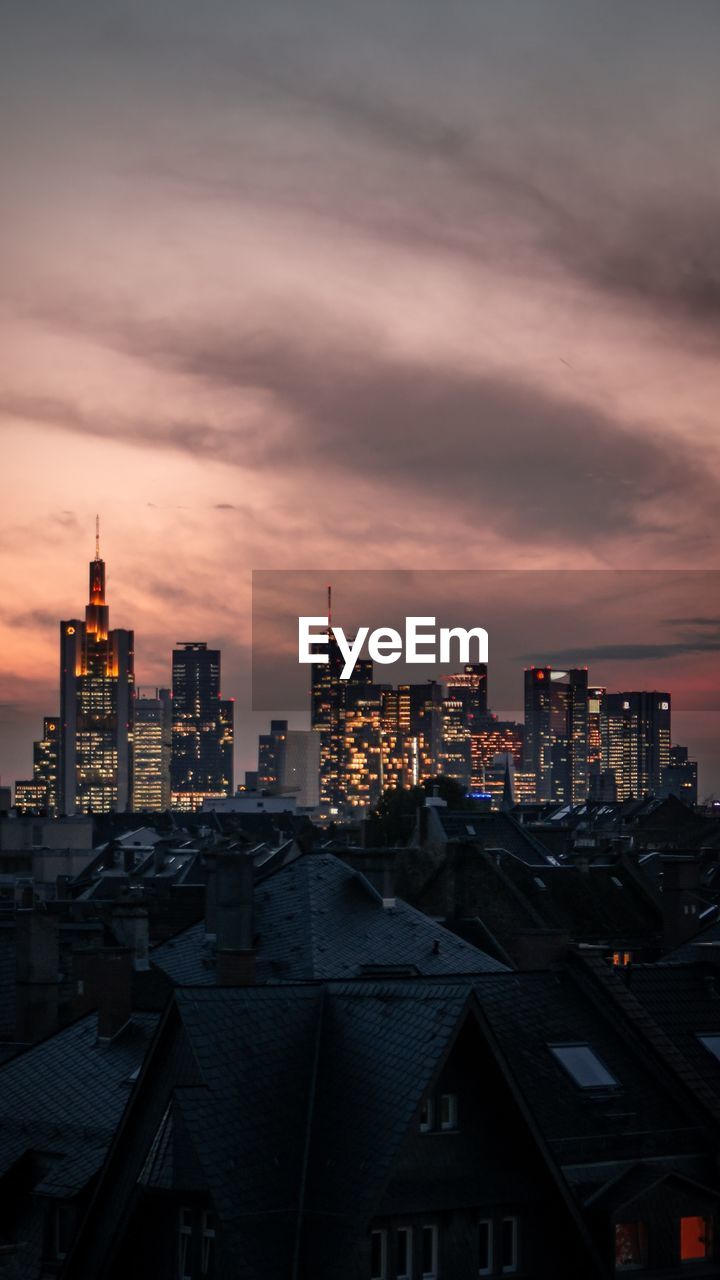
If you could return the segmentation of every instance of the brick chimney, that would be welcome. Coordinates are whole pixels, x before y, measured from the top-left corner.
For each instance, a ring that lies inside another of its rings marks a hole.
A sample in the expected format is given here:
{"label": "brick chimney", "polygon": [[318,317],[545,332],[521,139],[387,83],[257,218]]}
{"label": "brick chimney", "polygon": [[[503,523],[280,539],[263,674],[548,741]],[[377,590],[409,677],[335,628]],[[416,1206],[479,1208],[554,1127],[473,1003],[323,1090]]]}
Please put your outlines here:
{"label": "brick chimney", "polygon": [[133,968],[137,971],[149,970],[149,928],[147,907],[139,902],[127,901],[119,904],[112,912],[112,923],[113,931],[120,944],[131,951]]}
{"label": "brick chimney", "polygon": [[133,964],[132,953],[128,948],[118,947],[104,947],[96,952],[96,969],[95,978],[98,1014],[97,1034],[99,1043],[108,1043],[128,1024],[132,1013],[131,990]]}
{"label": "brick chimney", "polygon": [[253,907],[254,881],[254,863],[250,854],[235,852],[216,854],[216,979],[219,986],[240,986],[253,985],[255,981],[255,961]]}
{"label": "brick chimney", "polygon": [[59,929],[57,916],[31,908],[18,910],[16,914],[16,1001],[15,1040],[24,1043],[34,1043],[56,1031],[58,1026],[59,994]]}
{"label": "brick chimney", "polygon": [[205,934],[207,938],[215,939],[217,931],[217,852],[206,851],[203,856],[207,871],[205,894]]}
{"label": "brick chimney", "polygon": [[701,927],[699,916],[704,907],[700,894],[701,885],[700,880],[701,865],[699,857],[664,855],[662,859],[662,887],[663,941],[666,948],[673,948],[682,944],[697,933]]}

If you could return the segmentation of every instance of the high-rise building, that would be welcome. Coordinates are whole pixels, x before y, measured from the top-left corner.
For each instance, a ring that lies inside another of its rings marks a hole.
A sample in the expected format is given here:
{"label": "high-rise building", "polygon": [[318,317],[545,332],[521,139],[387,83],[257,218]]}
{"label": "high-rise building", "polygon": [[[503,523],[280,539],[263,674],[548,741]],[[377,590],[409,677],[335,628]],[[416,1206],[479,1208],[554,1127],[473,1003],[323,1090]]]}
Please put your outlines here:
{"label": "high-rise building", "polygon": [[124,811],[132,807],[134,681],[134,640],[132,630],[109,630],[109,610],[105,596],[105,562],[100,558],[99,533],[97,529],[95,559],[90,562],[89,597],[84,619],[68,619],[60,623],[61,668],[58,767],[58,806],[61,813]]}
{"label": "high-rise building", "polygon": [[525,671],[525,719],[524,768],[535,775],[536,800],[576,804],[588,798],[588,678],[586,669],[556,670],[550,667],[533,667]]}
{"label": "high-rise building", "polygon": [[286,736],[282,770],[280,777],[280,792],[289,796],[294,796],[298,808],[315,810],[319,805],[320,738],[318,734],[311,730],[288,729]]}
{"label": "high-rise building", "polygon": [[524,734],[523,725],[514,721],[501,721],[495,714],[488,712],[483,718],[471,737],[471,790],[482,792],[485,788],[488,770],[494,766],[498,756],[506,757],[509,753],[513,761],[513,780],[522,767]]}
{"label": "high-rise building", "polygon": [[285,767],[285,755],[288,731],[288,720],[271,719],[270,733],[260,735],[258,741],[258,754],[257,787],[259,791],[269,791],[278,794]]}
{"label": "high-rise building", "polygon": [[179,642],[172,655],[172,737],[171,790],[172,806],[191,811],[200,807],[204,800],[233,795],[234,701],[221,698],[221,657],[219,649],[208,649],[206,642]]}
{"label": "high-rise building", "polygon": [[134,711],[133,808],[137,811],[165,811],[171,806],[170,770],[172,750],[172,706],[171,691],[166,688],[151,689],[139,688],[137,694]]}
{"label": "high-rise building", "polygon": [[33,745],[33,776],[31,780],[20,780],[15,782],[15,808],[23,812],[42,811],[53,817],[58,813],[58,778],[60,727],[58,716],[44,717],[42,739],[35,741]]}
{"label": "high-rise building", "polygon": [[698,767],[696,761],[689,759],[689,752],[686,746],[675,745],[670,747],[668,764],[663,771],[660,794],[664,796],[673,795],[691,805],[696,805],[698,800]]}
{"label": "high-rise building", "polygon": [[670,762],[671,722],[671,699],[669,693],[654,691],[633,691],[607,694],[607,767],[614,772],[618,800],[659,793],[664,773]]}

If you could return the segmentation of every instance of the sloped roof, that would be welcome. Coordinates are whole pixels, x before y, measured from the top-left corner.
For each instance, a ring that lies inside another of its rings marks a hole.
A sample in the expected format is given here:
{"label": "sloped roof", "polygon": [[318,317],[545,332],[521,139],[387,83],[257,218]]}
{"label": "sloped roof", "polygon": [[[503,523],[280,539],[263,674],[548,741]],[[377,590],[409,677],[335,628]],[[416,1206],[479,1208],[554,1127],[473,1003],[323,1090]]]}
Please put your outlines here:
{"label": "sloped roof", "polygon": [[437,817],[448,840],[479,845],[483,849],[502,848],[530,865],[546,864],[550,856],[539,838],[527,830],[508,813],[500,811],[459,811],[439,808],[431,810]]}
{"label": "sloped roof", "polygon": [[0,1165],[7,1168],[26,1151],[40,1150],[58,1157],[39,1190],[46,1194],[62,1194],[79,1190],[99,1168],[130,1093],[127,1077],[141,1064],[159,1018],[153,1014],[136,1014],[126,1029],[107,1045],[97,1044],[97,1018],[92,1013],[0,1066]]}
{"label": "sloped roof", "polygon": [[[357,978],[374,967],[414,969],[424,976],[502,971],[505,966],[399,899],[389,908],[363,876],[329,853],[304,855],[256,885],[254,898],[256,949],[256,975],[258,983],[338,978]],[[211,985],[215,983],[214,948],[207,940],[202,922],[151,951],[151,959],[179,985]]]}

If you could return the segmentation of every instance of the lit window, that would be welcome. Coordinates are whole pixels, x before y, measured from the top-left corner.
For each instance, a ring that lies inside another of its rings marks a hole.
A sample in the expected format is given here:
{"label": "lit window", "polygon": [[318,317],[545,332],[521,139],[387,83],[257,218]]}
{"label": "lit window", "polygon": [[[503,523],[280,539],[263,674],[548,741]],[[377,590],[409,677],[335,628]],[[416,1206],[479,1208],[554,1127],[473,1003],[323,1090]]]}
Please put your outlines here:
{"label": "lit window", "polygon": [[386,1280],[387,1272],[387,1232],[383,1230],[373,1230],[371,1234],[371,1263],[370,1274],[371,1280]]}
{"label": "lit window", "polygon": [[493,1224],[491,1220],[482,1220],[478,1225],[478,1275],[483,1276],[491,1275],[493,1271]]}
{"label": "lit window", "polygon": [[690,1216],[680,1218],[680,1256],[682,1262],[712,1258],[713,1252],[714,1223],[712,1218],[699,1216]]}
{"label": "lit window", "polygon": [[618,1082],[601,1061],[589,1044],[575,1044],[553,1045],[548,1046],[553,1054],[577,1085],[582,1088],[618,1087]]}
{"label": "lit window", "polygon": [[516,1272],[518,1268],[518,1220],[514,1217],[506,1217],[502,1219],[501,1246],[501,1268],[503,1274],[510,1274]]}
{"label": "lit window", "polygon": [[192,1280],[192,1249],[193,1217],[192,1210],[188,1208],[181,1208],[179,1214],[178,1263],[178,1280]]}
{"label": "lit window", "polygon": [[453,1093],[441,1094],[440,1101],[440,1128],[443,1130],[453,1130],[457,1129],[457,1118],[458,1114],[457,1099],[457,1095]]}
{"label": "lit window", "polygon": [[422,1273],[423,1280],[434,1280],[438,1273],[438,1229],[436,1225],[429,1225],[422,1228]]}
{"label": "lit window", "polygon": [[420,1114],[420,1131],[425,1133],[431,1131],[433,1126],[433,1102],[432,1098],[426,1098],[423,1102]]}
{"label": "lit window", "polygon": [[411,1228],[400,1228],[397,1232],[397,1247],[396,1268],[397,1280],[411,1280],[413,1267],[412,1250],[413,1237]]}
{"label": "lit window", "polygon": [[647,1253],[646,1226],[643,1222],[615,1224],[615,1269],[625,1269],[641,1267],[645,1265]]}
{"label": "lit window", "polygon": [[697,1037],[704,1047],[720,1061],[720,1034],[710,1034],[704,1035],[698,1033]]}

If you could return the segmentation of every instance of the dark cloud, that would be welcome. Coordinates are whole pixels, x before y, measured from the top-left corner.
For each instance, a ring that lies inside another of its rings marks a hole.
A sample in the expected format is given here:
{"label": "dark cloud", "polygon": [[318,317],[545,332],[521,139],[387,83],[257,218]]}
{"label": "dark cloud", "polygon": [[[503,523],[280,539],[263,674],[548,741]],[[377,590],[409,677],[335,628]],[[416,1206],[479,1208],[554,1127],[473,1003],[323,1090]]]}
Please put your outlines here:
{"label": "dark cloud", "polygon": [[[551,656],[551,661],[555,664],[568,664],[583,665],[595,661],[652,661],[694,654],[720,652],[720,637],[713,639],[683,642],[614,644],[592,645],[554,651]],[[520,655],[518,660],[533,661],[537,664],[543,660],[536,653]]]}
{"label": "dark cloud", "polygon": [[[524,541],[536,537],[586,546],[630,534],[649,533],[670,543],[684,536],[683,521],[692,513],[694,543],[712,528],[718,488],[699,456],[641,423],[621,422],[588,405],[559,398],[540,388],[469,370],[394,360],[378,351],[367,336],[342,345],[319,330],[314,344],[263,334],[244,334],[228,339],[227,332],[192,331],[171,324],[139,325],[100,318],[97,329],[107,344],[163,370],[189,375],[203,383],[243,393],[262,391],[269,406],[259,421],[239,408],[236,426],[222,427],[208,421],[138,422],[88,415],[74,406],[43,397],[5,398],[0,409],[67,427],[244,466],[303,474],[302,501],[316,500],[327,487],[363,479],[383,493],[412,494],[418,505],[418,524],[422,526],[424,503],[448,504],[468,521]],[[662,526],[655,521],[662,503]]]}

